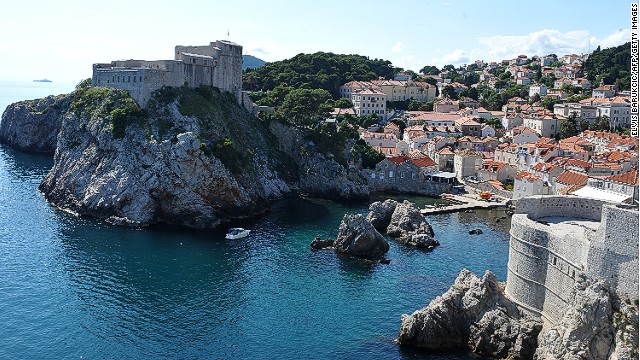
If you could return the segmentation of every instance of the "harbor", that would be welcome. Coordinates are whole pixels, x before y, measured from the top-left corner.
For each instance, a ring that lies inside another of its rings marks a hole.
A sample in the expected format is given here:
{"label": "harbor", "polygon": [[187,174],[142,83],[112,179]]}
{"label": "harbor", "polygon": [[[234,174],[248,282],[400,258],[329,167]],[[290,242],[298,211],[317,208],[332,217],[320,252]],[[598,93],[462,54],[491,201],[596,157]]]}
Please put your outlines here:
{"label": "harbor", "polygon": [[442,199],[449,200],[450,204],[441,204],[431,207],[425,208],[420,210],[423,215],[430,215],[447,213],[458,212],[477,209],[489,209],[503,207],[507,207],[507,199],[495,198],[491,201],[478,198],[476,194],[469,194],[465,195],[448,195]]}

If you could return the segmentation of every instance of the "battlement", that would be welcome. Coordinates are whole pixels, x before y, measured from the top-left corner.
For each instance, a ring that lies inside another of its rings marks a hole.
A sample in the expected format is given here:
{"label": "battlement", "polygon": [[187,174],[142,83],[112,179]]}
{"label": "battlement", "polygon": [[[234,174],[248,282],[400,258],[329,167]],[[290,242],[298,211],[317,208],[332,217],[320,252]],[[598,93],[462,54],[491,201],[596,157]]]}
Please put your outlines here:
{"label": "battlement", "polygon": [[607,281],[614,292],[638,299],[638,209],[620,207],[600,200],[566,196],[537,196],[520,199],[512,219],[506,294],[525,310],[555,323],[562,317],[575,284],[579,277],[586,276]]}
{"label": "battlement", "polygon": [[242,47],[232,42],[219,40],[204,46],[176,46],[174,60],[159,60],[155,61],[137,60],[123,60],[94,64],[93,69],[92,86],[117,88],[127,90],[141,107],[145,107],[153,92],[165,86],[172,87],[187,86],[191,87],[208,86],[218,87],[221,91],[230,91],[240,103],[241,99],[242,75]]}

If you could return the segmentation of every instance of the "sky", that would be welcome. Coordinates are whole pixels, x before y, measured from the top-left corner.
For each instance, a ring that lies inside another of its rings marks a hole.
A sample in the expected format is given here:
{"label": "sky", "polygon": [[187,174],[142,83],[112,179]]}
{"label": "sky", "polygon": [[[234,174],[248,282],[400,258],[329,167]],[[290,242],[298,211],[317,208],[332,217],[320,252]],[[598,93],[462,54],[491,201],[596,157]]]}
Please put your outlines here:
{"label": "sky", "polygon": [[620,45],[630,40],[630,0],[584,0],[580,1],[558,0],[514,1],[468,0],[410,0],[399,2],[371,0],[312,1],[298,0],[250,0],[238,1],[194,0],[167,1],[127,0],[98,1],[84,0],[22,0],[3,3],[0,15],[0,81],[17,81],[47,78],[57,82],[77,82],[91,76],[92,64],[122,59],[160,60],[173,58],[174,45],[204,45],[216,40],[230,40],[243,46],[243,52],[267,61],[276,61],[290,58],[300,53],[329,52],[340,54],[357,54],[391,61],[394,66],[417,71],[426,65],[442,66],[467,64],[476,60],[495,61],[512,58],[520,54],[533,55],[589,53],[599,46],[603,48]]}

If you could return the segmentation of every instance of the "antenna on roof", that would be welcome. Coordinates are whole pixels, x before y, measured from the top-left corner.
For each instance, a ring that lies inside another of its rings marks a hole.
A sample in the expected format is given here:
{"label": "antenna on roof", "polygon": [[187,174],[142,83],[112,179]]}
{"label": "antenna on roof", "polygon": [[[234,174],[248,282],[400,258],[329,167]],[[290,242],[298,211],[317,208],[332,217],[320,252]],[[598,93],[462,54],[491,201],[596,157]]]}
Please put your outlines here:
{"label": "antenna on roof", "polygon": [[229,40],[229,29],[227,32],[227,40]]}

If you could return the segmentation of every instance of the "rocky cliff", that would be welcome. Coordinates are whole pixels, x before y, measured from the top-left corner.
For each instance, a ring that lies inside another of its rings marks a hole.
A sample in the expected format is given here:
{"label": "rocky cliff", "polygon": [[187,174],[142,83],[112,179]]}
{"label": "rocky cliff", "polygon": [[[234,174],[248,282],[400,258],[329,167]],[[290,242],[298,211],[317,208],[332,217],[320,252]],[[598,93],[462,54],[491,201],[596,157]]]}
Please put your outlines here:
{"label": "rocky cliff", "polygon": [[[291,157],[295,163],[298,170],[299,179],[297,187],[301,192],[311,196],[333,199],[351,200],[368,199],[370,192],[367,181],[362,175],[360,169],[352,164],[341,164],[335,160],[333,154],[325,154],[316,150],[314,145],[311,141],[307,140],[301,131],[276,122],[270,125],[271,131],[278,139],[281,149]],[[350,154],[342,154],[347,158]]]}
{"label": "rocky cliff", "polygon": [[[66,210],[105,219],[116,224],[140,226],[156,223],[173,223],[197,228],[212,227],[226,221],[255,215],[267,210],[269,201],[297,191],[328,198],[362,198],[369,195],[361,177],[353,174],[329,156],[311,151],[313,145],[304,140],[304,136],[285,125],[279,125],[273,133],[267,124],[252,116],[237,104],[233,98],[212,88],[168,88],[157,92],[145,110],[140,109],[124,90],[101,88],[82,88],[68,95],[18,103],[9,106],[0,123],[0,141],[21,149],[32,151],[55,151],[53,167],[40,186],[40,190],[51,203]],[[303,149],[295,144],[308,143]]]}
{"label": "rocky cliff", "polygon": [[520,359],[557,360],[573,359],[606,360],[637,359],[638,355],[638,303],[627,299],[622,299],[611,293],[606,283],[581,277],[577,283],[563,318],[558,324],[544,323],[539,319],[523,314],[513,302],[505,297],[503,284],[499,283],[494,275],[488,271],[481,279],[464,269],[446,293],[432,301],[428,306],[409,315],[403,315],[401,329],[397,340],[400,345],[417,347],[432,350],[469,349],[479,354],[499,358]]}
{"label": "rocky cliff", "polygon": [[106,219],[112,223],[139,226],[161,222],[178,224],[199,228],[217,226],[221,221],[253,215],[266,210],[268,201],[289,192],[290,188],[276,169],[283,166],[286,156],[278,151],[267,137],[259,121],[255,121],[241,108],[221,94],[210,89],[168,89],[160,93],[145,112],[138,108],[126,92],[114,89],[88,88],[73,94],[68,111],[62,117],[62,124],[58,135],[53,167],[39,187],[49,201],[57,206],[79,213]]}
{"label": "rocky cliff", "polygon": [[446,293],[432,301],[428,306],[409,315],[403,315],[401,329],[397,340],[400,345],[417,347],[432,350],[470,349],[482,355],[500,358],[521,359],[531,359],[535,350],[536,338],[542,326],[541,322],[521,314],[515,305],[505,297],[503,287],[492,272],[487,272],[481,279],[467,270],[463,270],[453,285]]}
{"label": "rocky cliff", "polygon": [[32,152],[47,153],[53,153],[56,147],[57,135],[59,131],[64,113],[68,108],[70,103],[71,97],[62,95],[50,96],[42,99],[18,102],[10,105],[2,115],[2,121],[0,121],[0,143],[4,143],[20,150]]}
{"label": "rocky cliff", "polygon": [[621,298],[611,292],[606,283],[602,281],[594,281],[580,275],[577,282],[569,304],[562,319],[558,324],[545,326],[538,338],[538,347],[534,358],[541,360],[581,359],[606,360],[638,359],[638,304],[627,298]]}

